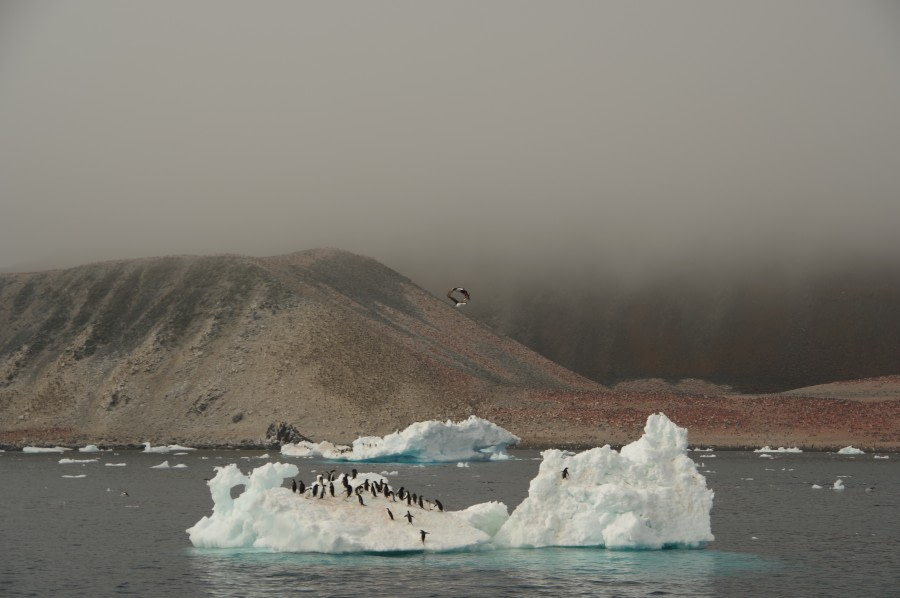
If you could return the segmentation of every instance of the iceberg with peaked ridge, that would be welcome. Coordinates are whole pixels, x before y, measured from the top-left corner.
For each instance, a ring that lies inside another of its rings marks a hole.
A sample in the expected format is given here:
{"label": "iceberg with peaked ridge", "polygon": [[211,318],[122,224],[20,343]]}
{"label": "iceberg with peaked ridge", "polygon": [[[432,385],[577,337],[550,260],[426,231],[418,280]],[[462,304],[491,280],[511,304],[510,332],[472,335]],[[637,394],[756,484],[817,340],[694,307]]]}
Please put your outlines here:
{"label": "iceberg with peaked ridge", "polygon": [[503,428],[489,421],[473,415],[461,422],[426,421],[413,423],[405,429],[380,437],[372,436],[356,438],[350,447],[337,445],[327,441],[317,444],[309,442],[289,443],[282,446],[281,451],[284,456],[316,456],[339,461],[370,462],[413,462],[426,463],[507,459],[506,447],[519,442],[519,438]]}
{"label": "iceberg with peaked ridge", "polygon": [[[283,486],[283,480],[298,475],[296,464],[268,463],[244,475],[235,464],[216,468],[216,474],[209,482],[214,511],[186,531],[195,547],[250,547],[276,550],[335,553],[425,550],[436,551],[506,547],[572,546],[603,546],[609,548],[660,548],[668,546],[696,547],[714,539],[709,528],[713,494],[686,453],[687,432],[661,414],[649,416],[643,437],[617,452],[606,446],[576,454],[555,450],[544,451],[539,472],[530,484],[529,495],[510,516],[504,503],[492,502],[477,504],[461,511],[442,511],[426,501],[423,508],[395,501],[383,495],[362,494],[365,504],[339,491],[335,497],[314,498],[310,489],[300,495]],[[349,482],[353,487],[369,482],[388,483],[386,476],[375,473],[361,473]],[[232,499],[232,487],[244,486],[242,494]],[[419,530],[427,530],[429,534],[423,543]],[[403,518],[407,511],[415,518],[412,523]],[[568,477],[560,475],[567,468]]]}
{"label": "iceberg with peaked ridge", "polygon": [[687,454],[687,430],[679,427],[661,413],[648,417],[642,438],[616,451],[607,446],[592,449],[575,455],[555,449],[544,451],[539,473],[531,482],[528,496],[511,515],[494,539],[496,544],[514,547],[573,546],[604,546],[610,548],[661,548],[669,546],[698,546],[713,540],[710,523],[713,494]]}

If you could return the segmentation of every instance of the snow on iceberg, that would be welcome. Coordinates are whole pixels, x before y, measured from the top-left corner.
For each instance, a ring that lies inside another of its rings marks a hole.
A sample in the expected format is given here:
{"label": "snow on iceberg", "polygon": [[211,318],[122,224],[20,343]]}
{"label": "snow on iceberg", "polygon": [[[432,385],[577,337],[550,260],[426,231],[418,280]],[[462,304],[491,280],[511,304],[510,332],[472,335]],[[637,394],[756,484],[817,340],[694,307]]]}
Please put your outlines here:
{"label": "snow on iceberg", "polygon": [[286,456],[320,456],[331,460],[362,462],[442,462],[509,459],[505,447],[519,442],[519,438],[503,428],[489,421],[473,415],[459,423],[434,421],[417,422],[400,431],[381,437],[370,436],[357,438],[350,447],[337,445],[327,442],[317,444],[306,442],[284,445],[280,451]]}
{"label": "snow on iceberg", "polygon": [[648,417],[642,438],[623,447],[619,453],[607,446],[572,455],[556,449],[544,451],[539,473],[531,482],[528,496],[499,531],[494,542],[508,546],[604,546],[608,548],[661,548],[667,546],[698,546],[713,540],[710,523],[713,494],[687,454],[687,430],[679,427],[661,413]]}
{"label": "snow on iceberg", "polygon": [[852,446],[847,446],[837,451],[837,454],[848,455],[852,455],[865,454],[863,450],[855,448]]}
{"label": "snow on iceberg", "polygon": [[[235,464],[216,468],[216,474],[208,483],[214,504],[212,515],[203,517],[187,532],[194,547],[241,547],[331,553],[427,550],[437,551],[505,547],[572,546],[604,546],[610,548],[660,548],[668,546],[698,546],[713,540],[709,525],[713,494],[686,453],[687,432],[661,414],[649,416],[643,437],[617,452],[606,446],[578,454],[556,450],[544,451],[539,473],[531,482],[528,498],[510,515],[505,504],[496,502],[478,504],[461,511],[439,511],[427,503],[424,509],[363,492],[364,504],[355,497],[340,494],[315,499],[309,490],[302,495],[282,486],[284,479],[296,476],[300,470],[293,464],[267,463],[244,475]],[[387,482],[383,475],[361,472],[351,485],[357,486],[367,479]],[[232,499],[232,487],[244,486],[242,494]],[[429,533],[423,542],[420,529]],[[406,513],[413,515],[413,521],[405,520]]]}
{"label": "snow on iceberg", "polygon": [[[479,527],[495,530],[507,515],[506,507],[497,502],[491,506],[477,505],[463,512],[445,512],[417,507],[364,493],[365,505],[361,505],[356,497],[331,497],[319,499],[297,494],[281,486],[283,479],[298,475],[298,469],[294,464],[269,463],[257,468],[248,476],[241,473],[235,464],[217,468],[216,476],[208,482],[214,502],[213,513],[187,530],[191,541],[196,547],[250,547],[289,551],[337,553],[360,552],[390,552],[420,550],[455,550],[487,544],[491,535]],[[245,489],[236,499],[231,499],[231,487],[244,485]],[[420,530],[427,530],[429,535],[423,543]],[[407,511],[414,515],[411,522],[403,517]],[[391,509],[394,515],[392,520],[385,509]],[[370,479],[381,478],[376,474],[368,474]]]}

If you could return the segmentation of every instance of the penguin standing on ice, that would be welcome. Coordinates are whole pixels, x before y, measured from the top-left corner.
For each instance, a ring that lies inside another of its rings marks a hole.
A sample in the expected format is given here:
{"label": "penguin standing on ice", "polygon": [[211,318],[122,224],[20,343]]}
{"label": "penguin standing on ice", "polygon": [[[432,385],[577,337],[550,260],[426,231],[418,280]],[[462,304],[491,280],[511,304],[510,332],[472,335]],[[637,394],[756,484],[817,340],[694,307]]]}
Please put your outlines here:
{"label": "penguin standing on ice", "polygon": [[390,509],[386,507],[386,510],[389,517],[393,522],[394,518],[393,514]]}
{"label": "penguin standing on ice", "polygon": [[298,487],[296,482],[297,481],[292,479],[292,487],[291,485],[292,491],[293,493],[297,493]]}
{"label": "penguin standing on ice", "polygon": [[358,500],[360,505],[362,506],[366,506],[364,502],[361,494],[357,494]]}
{"label": "penguin standing on ice", "polygon": [[437,499],[435,499],[434,502],[440,512],[443,512],[443,506],[441,502]]}
{"label": "penguin standing on ice", "polygon": [[562,479],[564,479],[568,478],[569,474],[568,469],[567,467],[562,470]]}
{"label": "penguin standing on ice", "polygon": [[305,493],[306,488],[304,482],[300,479],[298,486],[298,491],[301,495]]}
{"label": "penguin standing on ice", "polygon": [[333,482],[331,482],[330,481],[329,486],[330,495],[333,497],[335,496],[335,487]]}
{"label": "penguin standing on ice", "polygon": [[425,542],[425,536],[430,533],[424,530],[420,530],[420,534],[422,543],[424,546]]}
{"label": "penguin standing on ice", "polygon": [[407,518],[409,524],[411,525],[414,518],[414,517],[408,510],[405,516],[403,517]]}

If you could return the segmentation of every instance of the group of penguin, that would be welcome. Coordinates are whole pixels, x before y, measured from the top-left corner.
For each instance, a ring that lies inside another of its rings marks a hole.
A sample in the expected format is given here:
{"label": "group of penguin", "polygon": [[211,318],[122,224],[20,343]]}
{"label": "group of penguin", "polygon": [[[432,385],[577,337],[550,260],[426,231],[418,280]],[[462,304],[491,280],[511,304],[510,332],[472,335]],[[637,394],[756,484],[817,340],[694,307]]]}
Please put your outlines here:
{"label": "group of penguin", "polygon": [[[352,469],[351,474],[342,473],[335,475],[335,469],[324,475],[318,473],[316,481],[311,486],[307,487],[302,480],[292,480],[291,487],[293,492],[305,497],[324,499],[327,492],[332,497],[337,496],[335,482],[341,485],[346,500],[355,494],[360,506],[367,506],[363,498],[363,493],[370,492],[373,498],[383,497],[394,502],[405,501],[408,507],[418,506],[423,509],[436,509],[443,513],[443,505],[440,500],[426,501],[423,496],[409,491],[402,487],[395,493],[386,482],[380,480],[372,482],[366,477],[362,483],[351,484],[351,480],[356,480],[358,473],[356,469]],[[408,510],[404,516],[411,526],[415,516]],[[425,544],[425,538],[430,532],[420,530],[421,542]],[[394,515],[390,508],[385,507],[390,520],[395,521]]]}

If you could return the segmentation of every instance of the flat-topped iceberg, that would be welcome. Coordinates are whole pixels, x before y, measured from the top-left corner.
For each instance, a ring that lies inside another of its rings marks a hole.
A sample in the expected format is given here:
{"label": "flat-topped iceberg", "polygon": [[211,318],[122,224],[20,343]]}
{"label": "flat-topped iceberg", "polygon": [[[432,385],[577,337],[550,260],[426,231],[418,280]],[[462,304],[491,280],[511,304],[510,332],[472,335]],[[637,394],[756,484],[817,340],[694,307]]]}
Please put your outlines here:
{"label": "flat-topped iceberg", "polygon": [[412,424],[405,429],[381,437],[371,436],[358,438],[349,446],[334,445],[328,441],[316,444],[309,442],[283,444],[281,451],[284,456],[316,456],[339,461],[370,462],[414,462],[425,463],[492,460],[509,458],[505,448],[519,442],[519,438],[503,428],[491,422],[473,415],[461,422],[424,421]]}
{"label": "flat-topped iceberg", "polygon": [[851,445],[840,449],[836,454],[847,455],[855,455],[866,454],[863,450],[856,448]]}
{"label": "flat-topped iceberg", "polygon": [[[555,450],[544,451],[539,473],[531,482],[528,498],[510,515],[502,502],[481,503],[460,511],[443,511],[438,502],[423,501],[420,505],[397,497],[384,474],[360,473],[352,479],[342,474],[331,482],[321,477],[315,483],[296,492],[283,486],[285,478],[295,478],[300,470],[290,463],[268,463],[244,475],[235,464],[216,468],[216,474],[208,483],[213,501],[213,512],[186,531],[195,547],[241,547],[328,553],[465,550],[506,547],[580,546],[656,549],[669,546],[695,547],[713,540],[709,525],[713,494],[686,453],[687,432],[660,414],[649,416],[642,438],[617,452],[606,446],[577,454]],[[232,499],[232,487],[244,486],[242,494]],[[337,492],[321,495],[333,483]],[[368,485],[371,490],[355,492],[360,485]]]}

